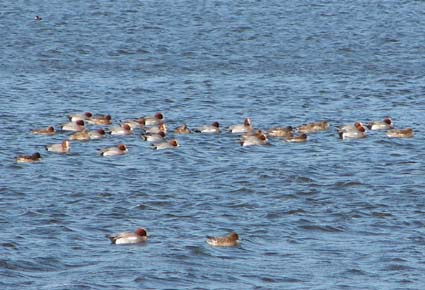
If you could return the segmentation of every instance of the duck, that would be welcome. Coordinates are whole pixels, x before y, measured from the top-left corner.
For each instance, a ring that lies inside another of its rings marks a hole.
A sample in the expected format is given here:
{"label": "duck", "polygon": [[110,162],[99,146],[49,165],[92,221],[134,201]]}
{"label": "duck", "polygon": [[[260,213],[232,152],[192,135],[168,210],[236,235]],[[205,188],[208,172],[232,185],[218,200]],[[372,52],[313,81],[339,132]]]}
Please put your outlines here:
{"label": "duck", "polygon": [[99,129],[95,131],[90,131],[88,132],[89,136],[89,139],[92,140],[96,140],[104,138],[106,133],[104,129]]}
{"label": "duck", "polygon": [[194,129],[194,132],[203,133],[220,133],[220,126],[219,122],[214,122],[210,125],[205,125]]}
{"label": "duck", "polygon": [[122,126],[116,127],[112,127],[114,128],[109,129],[109,134],[114,135],[121,135],[119,136],[126,135],[130,135],[134,132],[133,131],[130,125],[126,123],[124,123],[120,125]]}
{"label": "duck", "polygon": [[361,122],[357,121],[353,124],[350,124],[344,125],[337,127],[337,131],[338,133],[342,132],[351,131],[358,131],[358,129],[362,127],[364,128],[364,126]]}
{"label": "duck", "polygon": [[384,121],[374,121],[367,124],[367,128],[370,130],[384,130],[393,129],[393,126],[392,119],[388,117],[387,117],[382,120]]}
{"label": "duck", "polygon": [[338,131],[339,137],[342,139],[355,139],[364,138],[367,136],[365,132],[366,132],[365,128],[364,126],[360,126],[360,127],[353,129],[341,131]]}
{"label": "duck", "polygon": [[296,136],[289,137],[284,140],[287,142],[291,142],[295,143],[306,142],[308,138],[307,135],[308,134],[303,133],[303,134]]}
{"label": "duck", "polygon": [[165,122],[163,113],[158,112],[153,116],[149,116],[143,117],[145,126],[152,126],[159,125]]}
{"label": "duck", "polygon": [[412,128],[407,128],[403,129],[392,129],[387,131],[386,134],[388,137],[393,138],[410,138],[414,136],[414,133]]}
{"label": "duck", "polygon": [[249,132],[253,130],[253,128],[251,124],[251,120],[250,118],[246,118],[243,124],[240,124],[229,126],[228,129],[229,132],[235,134],[245,133]]}
{"label": "duck", "polygon": [[70,150],[70,142],[67,140],[66,140],[61,143],[57,144],[53,144],[47,145],[45,147],[46,150],[51,152],[64,154],[69,152]]}
{"label": "duck", "polygon": [[264,145],[268,144],[268,140],[265,134],[261,133],[253,135],[244,135],[240,140],[240,145],[244,147],[251,146],[260,145]]}
{"label": "duck", "polygon": [[82,130],[84,131],[76,132],[67,139],[72,140],[84,141],[91,140],[95,140],[99,139],[104,138],[105,134],[105,132],[103,129],[99,129],[95,131]]}
{"label": "duck", "polygon": [[140,136],[144,141],[153,142],[159,142],[163,141],[165,137],[165,133],[163,132],[158,132],[160,133],[150,134],[143,134]]}
{"label": "duck", "polygon": [[93,116],[89,119],[86,120],[88,124],[97,125],[111,125],[112,123],[112,117],[109,115],[96,115],[98,116]]}
{"label": "duck", "polygon": [[68,120],[74,122],[80,120],[87,120],[91,118],[93,116],[91,112],[87,112],[83,113],[73,114],[68,115]]}
{"label": "duck", "polygon": [[21,155],[16,157],[16,162],[19,163],[31,163],[36,162],[41,160],[41,154],[38,152],[35,153],[31,155]]}
{"label": "duck", "polygon": [[121,245],[128,244],[133,244],[142,243],[146,241],[148,237],[147,230],[143,228],[137,228],[134,233],[130,232],[122,232],[117,234],[107,235],[105,237],[109,238],[112,244],[123,244]]}
{"label": "duck", "polygon": [[324,120],[325,121],[314,122],[301,125],[296,128],[296,131],[300,133],[314,133],[327,130],[329,128],[329,124],[328,122]]}
{"label": "duck", "polygon": [[163,142],[154,144],[152,144],[153,149],[156,150],[170,149],[174,149],[180,146],[177,140],[173,139],[167,142]]}
{"label": "duck", "polygon": [[190,134],[191,132],[190,130],[186,124],[182,124],[182,125],[176,128],[175,127],[174,133],[177,134]]}
{"label": "duck", "polygon": [[85,129],[85,125],[84,120],[78,120],[76,121],[72,121],[61,125],[61,129],[64,131],[72,131],[76,132],[81,131]]}
{"label": "duck", "polygon": [[228,236],[222,237],[217,237],[207,236],[207,243],[212,246],[221,247],[229,247],[236,246],[240,243],[239,236],[236,232],[232,232],[227,235]]}
{"label": "duck", "polygon": [[34,19],[37,21],[41,21],[42,19],[42,17],[41,17],[37,15],[36,17],[35,15]]}
{"label": "duck", "polygon": [[33,129],[31,132],[36,135],[54,135],[56,132],[55,128],[52,126],[48,126],[47,128]]}
{"label": "duck", "polygon": [[131,128],[132,130],[137,129],[143,129],[145,126],[145,122],[144,118],[140,118],[138,119],[128,120],[121,122],[124,124],[128,124]]}
{"label": "duck", "polygon": [[100,155],[103,156],[110,156],[123,155],[128,153],[128,149],[126,145],[124,144],[120,144],[115,147],[111,147],[105,148],[100,151]]}
{"label": "duck", "polygon": [[150,128],[145,130],[145,133],[148,134],[156,134],[160,132],[168,133],[167,132],[167,127],[163,122],[162,124],[156,125]]}
{"label": "duck", "polygon": [[292,137],[293,135],[293,128],[292,126],[289,126],[285,127],[278,127],[272,128],[267,131],[267,135],[270,137]]}

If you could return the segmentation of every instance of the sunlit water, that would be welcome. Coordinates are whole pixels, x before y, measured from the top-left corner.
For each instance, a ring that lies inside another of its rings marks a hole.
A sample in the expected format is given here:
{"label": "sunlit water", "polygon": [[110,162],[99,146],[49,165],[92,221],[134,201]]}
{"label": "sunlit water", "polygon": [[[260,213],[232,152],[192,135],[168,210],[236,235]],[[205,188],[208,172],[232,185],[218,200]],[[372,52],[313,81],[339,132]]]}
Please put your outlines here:
{"label": "sunlit water", "polygon": [[[425,230],[424,131],[425,91],[423,29],[425,25],[424,1],[97,1],[11,1],[1,4],[0,123],[0,230],[0,288],[6,289],[423,289],[425,284]],[[250,117],[255,127],[265,130],[273,126],[294,126],[307,122],[328,119],[331,125],[330,130],[312,135],[306,144],[291,144],[272,138],[270,146],[243,148],[238,143],[238,137],[225,132],[219,135],[194,134],[176,137],[182,145],[177,150],[155,151],[139,138],[140,131],[129,137],[109,136],[102,141],[72,142],[70,155],[59,155],[44,151],[44,145],[62,141],[70,135],[64,133],[49,137],[30,135],[30,129],[65,123],[67,114],[85,111],[112,115],[115,126],[121,120],[163,112],[170,130],[185,122],[192,128],[219,120],[224,128]],[[368,132],[367,139],[347,141],[338,139],[334,126],[357,121],[379,120],[391,115],[397,128],[411,127],[416,131],[413,139],[390,139],[382,132]],[[138,227],[148,228],[149,242],[139,246],[113,246],[104,235],[122,231],[132,231]],[[212,248],[205,243],[206,235],[224,235],[233,230],[239,233],[242,243],[236,248]],[[97,149],[127,143],[130,152],[124,156],[101,158]],[[44,159],[39,164],[16,164],[14,158],[17,154],[30,154],[40,151]],[[43,16],[41,21],[34,20],[35,15]]]}

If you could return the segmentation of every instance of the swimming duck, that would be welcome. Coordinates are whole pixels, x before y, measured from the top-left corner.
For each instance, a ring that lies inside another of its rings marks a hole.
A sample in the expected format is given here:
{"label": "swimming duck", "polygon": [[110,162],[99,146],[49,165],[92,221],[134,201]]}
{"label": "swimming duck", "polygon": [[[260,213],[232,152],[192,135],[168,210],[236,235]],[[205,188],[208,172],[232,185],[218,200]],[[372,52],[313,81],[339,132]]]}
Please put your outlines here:
{"label": "swimming duck", "polygon": [[393,138],[409,138],[413,137],[414,133],[412,128],[408,128],[404,129],[392,129],[387,131],[386,134],[388,137]]}
{"label": "swimming duck", "polygon": [[174,149],[180,146],[177,140],[174,139],[167,142],[163,142],[154,144],[152,144],[153,149],[155,150],[170,149]]}
{"label": "swimming duck", "polygon": [[109,238],[112,244],[133,244],[142,243],[146,241],[148,237],[148,235],[146,229],[142,228],[137,228],[134,233],[128,232],[124,232],[117,234],[108,235],[105,237]]}
{"label": "swimming duck", "polygon": [[306,124],[301,125],[296,128],[297,132],[302,133],[314,133],[327,130],[329,127],[329,123],[326,121],[321,121],[317,122],[314,122]]}
{"label": "swimming duck", "polygon": [[98,116],[93,116],[89,119],[85,120],[87,121],[87,123],[94,125],[108,125],[112,124],[112,117],[109,115],[96,115]]}
{"label": "swimming duck", "polygon": [[338,131],[339,137],[342,139],[355,139],[362,138],[366,137],[365,128],[364,126],[359,126],[361,127],[357,127],[354,129],[347,129],[342,131]]}
{"label": "swimming duck", "polygon": [[111,147],[105,148],[100,151],[100,155],[103,156],[110,156],[123,155],[128,153],[128,150],[126,145],[124,144],[120,144],[115,147]]}
{"label": "swimming duck", "polygon": [[358,131],[358,129],[362,127],[364,128],[364,126],[360,121],[359,123],[358,121],[353,124],[349,124],[337,127],[337,132],[339,133],[349,131]]}
{"label": "swimming duck", "polygon": [[182,126],[177,127],[174,131],[174,133],[179,134],[187,134],[191,133],[191,132],[187,125],[185,124],[180,125]]}
{"label": "swimming duck", "polygon": [[46,145],[45,148],[46,150],[51,152],[65,154],[63,153],[68,153],[70,150],[70,142],[67,140],[66,140],[59,144],[54,144]]}
{"label": "swimming duck", "polygon": [[139,118],[139,119],[128,120],[121,122],[124,124],[128,124],[131,128],[132,130],[137,129],[143,129],[145,126],[145,120],[143,118]]}
{"label": "swimming duck", "polygon": [[267,138],[263,133],[258,133],[260,134],[249,135],[245,135],[241,137],[240,141],[240,145],[246,147],[246,146],[265,145],[268,143],[268,139]]}
{"label": "swimming duck", "polygon": [[307,136],[304,132],[303,134],[296,136],[289,137],[284,140],[287,142],[295,142],[293,143],[297,142],[299,143],[300,142],[306,142],[308,137]]}
{"label": "swimming duck", "polygon": [[145,133],[148,134],[156,134],[160,132],[168,133],[167,132],[167,127],[163,122],[162,124],[156,125],[150,128],[145,130]]}
{"label": "swimming duck", "polygon": [[162,124],[165,120],[164,121],[164,116],[162,113],[158,112],[153,116],[149,116],[143,117],[145,126],[152,126]]}
{"label": "swimming duck", "polygon": [[77,120],[76,122],[72,121],[61,125],[61,129],[64,131],[81,131],[85,129],[85,124],[83,120]]}
{"label": "swimming duck", "polygon": [[253,130],[253,128],[251,125],[251,120],[250,118],[246,118],[244,121],[244,124],[239,124],[228,127],[228,131],[235,134],[245,133],[249,132]]}
{"label": "swimming duck", "polygon": [[285,127],[278,127],[272,128],[267,131],[267,135],[270,137],[292,137],[293,133],[293,128],[292,126],[289,126]]}
{"label": "swimming duck", "polygon": [[103,129],[99,129],[95,131],[82,130],[84,131],[77,132],[70,136],[69,139],[70,140],[86,141],[89,140],[95,140],[99,139],[104,138],[105,134],[105,132]]}
{"label": "swimming duck", "polygon": [[54,135],[56,132],[55,128],[52,126],[48,126],[50,127],[38,129],[34,129],[30,132],[32,132],[32,134],[41,135]]}
{"label": "swimming duck", "polygon": [[382,121],[374,121],[367,124],[367,128],[371,130],[384,130],[391,129],[393,128],[393,124],[391,118],[387,117]]}
{"label": "swimming duck", "polygon": [[114,127],[109,129],[109,133],[112,135],[130,135],[134,132],[133,131],[130,125],[126,123],[124,123],[120,125],[122,126],[116,127]]}
{"label": "swimming duck", "polygon": [[158,143],[164,140],[165,136],[165,133],[163,132],[158,132],[160,133],[152,134],[142,134],[140,137],[145,141],[154,142],[158,142]]}
{"label": "swimming duck", "polygon": [[193,130],[194,132],[203,133],[220,133],[220,124],[218,122],[214,122],[210,125],[206,125],[196,128]]}
{"label": "swimming duck", "polygon": [[224,237],[217,237],[207,236],[207,243],[212,246],[222,247],[226,247],[237,246],[240,242],[238,234],[234,232],[231,232],[230,234]]}
{"label": "swimming duck", "polygon": [[91,112],[87,112],[83,113],[75,114],[68,115],[69,120],[73,122],[80,120],[87,120],[91,118],[93,116]]}
{"label": "swimming duck", "polygon": [[21,155],[16,157],[16,162],[19,163],[31,163],[36,162],[41,160],[41,156],[40,153],[37,152],[31,155]]}

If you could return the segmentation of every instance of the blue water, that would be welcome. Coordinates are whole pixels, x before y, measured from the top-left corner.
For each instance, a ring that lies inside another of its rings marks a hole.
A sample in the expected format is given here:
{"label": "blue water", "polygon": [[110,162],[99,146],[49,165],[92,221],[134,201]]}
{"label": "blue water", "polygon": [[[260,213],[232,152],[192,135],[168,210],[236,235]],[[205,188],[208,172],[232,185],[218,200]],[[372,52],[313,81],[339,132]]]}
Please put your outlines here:
{"label": "blue water", "polygon": [[[419,289],[425,288],[425,197],[425,144],[424,136],[425,88],[423,30],[425,26],[425,1],[106,1],[5,1],[0,4],[0,101],[0,232],[0,289]],[[332,124],[329,131],[310,135],[306,144],[288,144],[279,139],[270,140],[271,146],[244,148],[237,143],[239,137],[229,134],[176,136],[182,146],[175,151],[155,151],[136,134],[126,137],[109,136],[102,141],[72,142],[70,155],[59,155],[44,151],[44,145],[65,140],[69,133],[46,136],[30,135],[30,129],[65,123],[67,114],[86,111],[112,115],[115,126],[121,120],[163,112],[170,130],[184,122],[191,128],[217,121],[224,127],[242,122],[245,117],[251,117],[254,127],[266,130],[273,126],[285,126],[326,119]],[[413,139],[388,139],[383,132],[368,132],[368,138],[343,142],[337,138],[335,126],[356,121],[380,120],[390,115],[397,128],[411,127],[416,131]],[[132,231],[138,227],[146,227],[150,235],[147,243],[139,246],[113,246],[104,235],[124,231]],[[234,248],[212,248],[206,244],[206,235],[224,235],[233,230],[241,236],[241,245]],[[127,143],[128,155],[109,158],[99,157],[97,149]],[[40,151],[44,159],[39,164],[16,164],[14,156]]]}

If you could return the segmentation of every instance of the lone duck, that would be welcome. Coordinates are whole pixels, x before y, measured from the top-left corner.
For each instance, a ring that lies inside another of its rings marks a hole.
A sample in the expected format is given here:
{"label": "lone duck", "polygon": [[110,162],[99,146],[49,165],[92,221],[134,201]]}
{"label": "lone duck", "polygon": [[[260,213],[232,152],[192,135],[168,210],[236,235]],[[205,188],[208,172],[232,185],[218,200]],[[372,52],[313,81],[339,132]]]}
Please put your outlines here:
{"label": "lone duck", "polygon": [[238,245],[240,243],[238,234],[234,232],[231,232],[230,234],[224,237],[217,237],[207,236],[207,243],[212,246],[223,247],[229,247]]}
{"label": "lone duck", "polygon": [[124,232],[116,234],[108,235],[105,237],[109,238],[112,244],[133,244],[142,243],[146,241],[148,237],[147,231],[143,228],[137,228],[134,233],[128,232]]}

